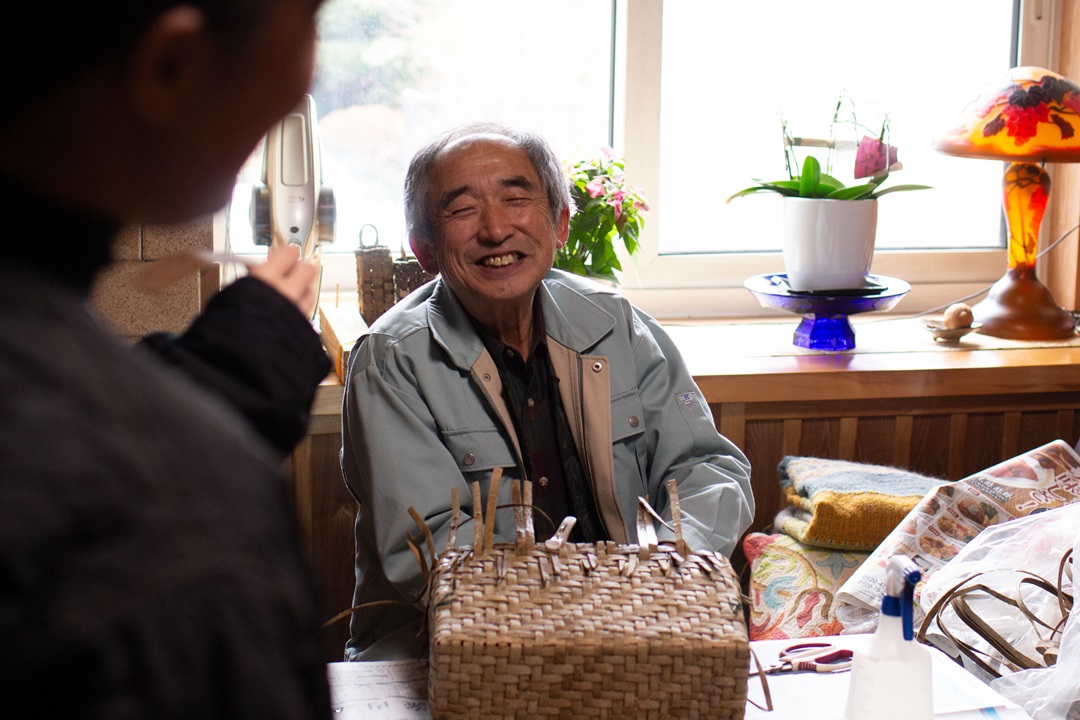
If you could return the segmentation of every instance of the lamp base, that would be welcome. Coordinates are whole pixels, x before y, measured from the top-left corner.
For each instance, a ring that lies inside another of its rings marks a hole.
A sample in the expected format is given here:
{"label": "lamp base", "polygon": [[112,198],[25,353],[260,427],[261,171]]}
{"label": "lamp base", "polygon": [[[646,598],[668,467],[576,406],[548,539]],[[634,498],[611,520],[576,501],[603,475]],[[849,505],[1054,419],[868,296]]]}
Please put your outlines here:
{"label": "lamp base", "polygon": [[1036,277],[1033,268],[1017,266],[1008,270],[1006,274],[991,287],[986,298],[972,308],[975,321],[982,323],[979,333],[995,337],[1022,340],[1041,340],[1060,339],[1073,336],[1076,331],[1076,322],[1072,315],[1056,304],[1050,292]]}

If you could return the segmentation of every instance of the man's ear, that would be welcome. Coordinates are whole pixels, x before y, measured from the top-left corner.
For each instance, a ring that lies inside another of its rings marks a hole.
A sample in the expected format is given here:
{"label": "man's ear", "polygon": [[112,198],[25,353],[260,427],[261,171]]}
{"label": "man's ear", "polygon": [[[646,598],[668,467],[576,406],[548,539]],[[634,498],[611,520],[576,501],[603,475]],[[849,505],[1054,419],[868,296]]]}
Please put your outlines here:
{"label": "man's ear", "polygon": [[414,255],[421,266],[426,272],[432,275],[439,275],[439,268],[437,260],[433,251],[433,247],[428,243],[413,236],[410,236],[409,241],[410,247]]}
{"label": "man's ear", "polygon": [[555,225],[556,239],[556,250],[560,249],[564,247],[568,239],[570,214],[570,208],[564,208],[559,217]]}
{"label": "man's ear", "polygon": [[206,28],[206,21],[202,12],[190,6],[176,6],[158,15],[138,39],[129,56],[129,99],[133,105],[133,111],[151,122],[164,122],[198,99],[201,84],[207,82],[213,72],[211,40]]}

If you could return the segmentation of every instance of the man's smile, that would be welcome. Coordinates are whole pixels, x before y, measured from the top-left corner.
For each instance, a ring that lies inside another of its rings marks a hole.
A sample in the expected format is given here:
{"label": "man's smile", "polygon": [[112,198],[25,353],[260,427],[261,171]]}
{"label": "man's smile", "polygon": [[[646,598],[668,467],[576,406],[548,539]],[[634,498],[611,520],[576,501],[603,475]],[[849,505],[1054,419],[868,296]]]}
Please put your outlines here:
{"label": "man's smile", "polygon": [[515,252],[511,252],[500,255],[486,257],[481,259],[477,264],[483,267],[501,267],[509,265],[519,260],[523,257],[520,253]]}

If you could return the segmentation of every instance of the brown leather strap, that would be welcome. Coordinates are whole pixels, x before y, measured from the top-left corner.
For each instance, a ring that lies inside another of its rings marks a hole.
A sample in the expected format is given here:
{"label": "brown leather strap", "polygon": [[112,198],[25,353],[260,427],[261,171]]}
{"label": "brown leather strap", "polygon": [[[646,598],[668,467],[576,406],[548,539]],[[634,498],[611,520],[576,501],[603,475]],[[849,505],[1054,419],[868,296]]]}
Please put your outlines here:
{"label": "brown leather strap", "polygon": [[746,700],[760,710],[767,711],[773,711],[773,703],[765,669],[754,650],[753,646],[749,646],[750,653],[753,659],[756,670],[753,674],[757,675],[760,680],[763,690],[766,706],[763,707],[749,697]]}
{"label": "brown leather strap", "polygon": [[[933,623],[962,653],[983,670],[994,677],[1001,677],[1001,670],[986,660],[997,663],[1013,672],[1023,669],[1048,667],[1056,662],[1060,635],[1073,604],[1073,597],[1063,590],[1066,566],[1071,562],[1072,549],[1063,554],[1059,565],[1056,584],[1028,571],[1018,570],[1023,576],[1018,583],[1014,598],[982,583],[972,582],[984,573],[977,573],[957,583],[942,594],[926,614],[918,632],[918,640],[927,641],[927,632]],[[1039,639],[1036,646],[1042,657],[1041,661],[1027,656],[982,619],[969,600],[986,601],[987,596],[1016,609],[1031,625]],[[1063,619],[1054,625],[1049,624],[1032,611],[1024,597],[1025,587],[1038,589],[1056,596]],[[1002,657],[996,657],[958,638],[941,619],[945,608],[952,609],[957,619],[988,643]],[[1051,631],[1046,637],[1040,627]]]}

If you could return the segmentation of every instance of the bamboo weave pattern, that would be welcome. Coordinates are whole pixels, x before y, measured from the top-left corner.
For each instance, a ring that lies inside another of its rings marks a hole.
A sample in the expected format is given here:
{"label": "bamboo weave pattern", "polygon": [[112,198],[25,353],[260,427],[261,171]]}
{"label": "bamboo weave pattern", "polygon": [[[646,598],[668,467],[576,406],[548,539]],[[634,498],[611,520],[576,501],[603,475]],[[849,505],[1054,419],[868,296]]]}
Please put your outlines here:
{"label": "bamboo weave pattern", "polygon": [[429,577],[430,699],[434,718],[572,717],[677,718],[744,718],[749,662],[749,648],[736,577],[726,557],[709,551],[690,551],[680,541],[674,549],[654,545],[580,544],[533,544],[528,533],[519,533],[518,542],[448,548],[437,560]]}

